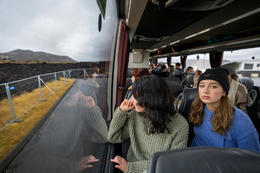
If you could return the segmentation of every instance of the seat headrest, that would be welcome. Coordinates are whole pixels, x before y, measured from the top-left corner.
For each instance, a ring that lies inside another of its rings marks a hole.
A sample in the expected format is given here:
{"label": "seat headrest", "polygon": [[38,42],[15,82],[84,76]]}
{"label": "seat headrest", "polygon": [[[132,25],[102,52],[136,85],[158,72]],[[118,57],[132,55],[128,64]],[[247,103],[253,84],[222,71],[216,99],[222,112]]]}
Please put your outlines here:
{"label": "seat headrest", "polygon": [[194,74],[188,74],[184,76],[183,81],[183,87],[192,88],[194,84]]}
{"label": "seat headrest", "polygon": [[193,101],[197,95],[198,93],[197,88],[185,88],[184,87],[183,92],[181,95],[181,99],[180,97],[181,103],[179,107],[178,112],[182,115],[187,119],[188,119],[188,115],[190,111],[191,106]]}
{"label": "seat headrest", "polygon": [[221,172],[222,173],[251,173],[260,172],[260,154],[255,152],[250,151],[238,148],[219,148],[197,147],[190,147],[190,148],[154,153],[150,161],[147,173],[159,173],[163,172],[182,173],[187,173],[185,172],[193,173],[204,172],[217,173]]}
{"label": "seat headrest", "polygon": [[254,84],[254,82],[251,78],[247,77],[241,77],[240,79],[239,77],[239,82],[244,85],[247,89],[249,92],[252,88],[253,90]]}
{"label": "seat headrest", "polygon": [[176,98],[183,90],[183,89],[180,79],[176,78],[168,78],[166,79],[165,79],[168,85],[170,91]]}

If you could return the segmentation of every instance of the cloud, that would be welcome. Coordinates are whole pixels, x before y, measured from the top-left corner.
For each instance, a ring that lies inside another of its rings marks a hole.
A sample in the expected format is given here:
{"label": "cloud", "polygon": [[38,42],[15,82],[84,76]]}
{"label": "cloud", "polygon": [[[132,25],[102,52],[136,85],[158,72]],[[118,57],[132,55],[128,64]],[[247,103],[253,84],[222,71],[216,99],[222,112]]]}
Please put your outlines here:
{"label": "cloud", "polygon": [[[234,51],[225,51],[223,56],[223,60],[236,61],[247,60],[251,60],[253,56],[254,58],[255,56],[255,60],[260,60],[260,48],[249,48],[247,49],[242,49]],[[209,54],[193,54],[195,55],[190,55],[189,54],[188,59],[196,59],[198,55],[199,57],[199,59],[204,59],[208,60],[209,58]],[[180,62],[180,57],[172,57],[172,61],[176,62]],[[164,61],[166,62],[166,58]]]}
{"label": "cloud", "polygon": [[252,59],[253,55],[255,58],[255,59],[260,60],[260,48],[251,48],[249,49],[245,49],[233,51],[228,51],[224,53],[224,57],[225,59],[234,60],[239,60]]}
{"label": "cloud", "polygon": [[50,0],[46,0],[42,1],[38,0],[2,0],[0,3],[0,21],[1,25],[0,30],[0,40],[5,40],[0,42],[0,52],[7,52],[16,49],[29,49],[35,51],[43,51],[59,55],[65,55],[80,61],[97,60],[92,57],[98,57],[97,45],[102,41],[102,35],[97,30],[97,23],[99,11],[96,1],[75,0],[71,1],[57,0],[56,1]]}

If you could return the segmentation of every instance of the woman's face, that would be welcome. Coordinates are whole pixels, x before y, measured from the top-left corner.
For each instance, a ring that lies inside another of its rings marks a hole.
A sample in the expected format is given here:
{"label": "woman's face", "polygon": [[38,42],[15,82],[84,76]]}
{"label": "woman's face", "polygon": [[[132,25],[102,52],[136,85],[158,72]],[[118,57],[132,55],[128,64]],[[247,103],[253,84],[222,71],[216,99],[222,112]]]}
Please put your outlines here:
{"label": "woman's face", "polygon": [[204,80],[200,82],[198,88],[199,96],[203,103],[213,105],[218,105],[222,96],[225,96],[225,92],[222,87],[217,81],[213,80]]}
{"label": "woman's face", "polygon": [[130,98],[132,99],[136,112],[144,112],[145,111],[144,107],[141,106],[136,103],[138,103],[136,99],[134,97]]}
{"label": "woman's face", "polygon": [[132,76],[131,80],[133,84],[135,81],[135,76]]}

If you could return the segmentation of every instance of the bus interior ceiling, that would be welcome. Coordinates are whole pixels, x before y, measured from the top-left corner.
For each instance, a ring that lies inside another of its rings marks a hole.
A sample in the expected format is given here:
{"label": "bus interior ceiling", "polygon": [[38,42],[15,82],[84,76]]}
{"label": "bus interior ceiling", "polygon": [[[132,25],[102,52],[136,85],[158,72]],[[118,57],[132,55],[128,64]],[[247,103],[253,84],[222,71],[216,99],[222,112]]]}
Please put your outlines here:
{"label": "bus interior ceiling", "polygon": [[118,5],[120,16],[125,18],[128,24],[129,29],[130,47],[130,51],[138,50],[139,51],[149,52],[150,56],[157,58],[171,56],[187,55],[197,53],[208,53],[214,51],[236,50],[236,49],[256,47],[259,46],[260,34],[260,23],[256,21],[260,16],[260,1],[256,0],[247,1],[241,0],[219,0],[215,1],[201,0],[196,0],[191,2],[187,0],[153,0],[135,1],[125,1],[125,5]]}

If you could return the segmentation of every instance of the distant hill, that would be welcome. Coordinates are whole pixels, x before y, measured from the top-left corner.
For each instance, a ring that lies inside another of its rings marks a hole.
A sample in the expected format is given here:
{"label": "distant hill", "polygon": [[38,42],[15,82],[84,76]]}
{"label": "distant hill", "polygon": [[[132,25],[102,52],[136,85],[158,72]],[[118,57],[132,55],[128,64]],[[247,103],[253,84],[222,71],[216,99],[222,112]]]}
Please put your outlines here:
{"label": "distant hill", "polygon": [[71,58],[67,56],[64,56],[56,55],[44,52],[36,52],[29,50],[25,50],[18,49],[5,53],[0,53],[0,59],[4,60],[17,61],[24,61],[22,62],[29,61],[47,62],[70,63],[74,63],[78,62],[76,61]]}

